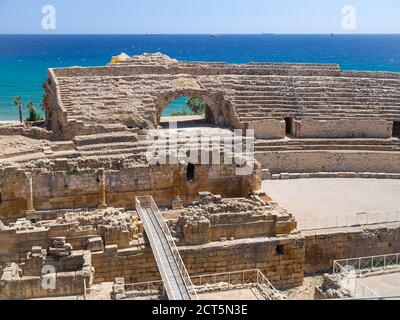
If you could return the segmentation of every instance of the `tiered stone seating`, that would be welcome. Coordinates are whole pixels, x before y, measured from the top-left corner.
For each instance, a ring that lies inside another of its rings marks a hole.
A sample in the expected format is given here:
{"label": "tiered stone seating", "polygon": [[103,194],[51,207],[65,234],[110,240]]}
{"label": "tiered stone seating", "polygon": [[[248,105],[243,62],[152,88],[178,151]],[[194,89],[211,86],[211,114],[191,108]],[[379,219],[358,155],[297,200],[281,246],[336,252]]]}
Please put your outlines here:
{"label": "tiered stone seating", "polygon": [[256,121],[263,118],[308,117],[323,119],[339,119],[344,117],[371,118],[385,118],[389,120],[400,119],[400,80],[335,77],[303,77],[251,76],[232,79],[227,78],[224,84],[232,90],[229,97],[234,106],[241,121],[246,122]]}
{"label": "tiered stone seating", "polygon": [[260,140],[256,141],[255,148],[256,153],[274,152],[281,151],[293,151],[338,150],[342,151],[346,150],[353,151],[361,150],[366,151],[400,151],[400,140],[395,138],[393,139],[295,139],[273,140]]}
{"label": "tiered stone seating", "polygon": [[187,79],[198,84],[189,89],[199,90],[206,94],[220,92],[232,106],[232,113],[238,119],[230,120],[232,125],[257,121],[264,119],[280,119],[288,117],[323,119],[341,119],[346,118],[371,119],[382,119],[392,121],[400,121],[400,77],[393,73],[344,72],[340,70],[338,65],[323,65],[256,63],[239,65],[220,63],[194,62],[180,62],[160,54],[133,57],[125,61],[96,68],[55,69],[55,74],[58,81],[61,100],[69,121],[80,121],[86,125],[94,125],[116,123],[124,123],[129,116],[136,115],[153,124],[157,115],[156,101],[162,99],[162,95],[177,91],[181,92],[183,87],[178,89],[173,81]]}

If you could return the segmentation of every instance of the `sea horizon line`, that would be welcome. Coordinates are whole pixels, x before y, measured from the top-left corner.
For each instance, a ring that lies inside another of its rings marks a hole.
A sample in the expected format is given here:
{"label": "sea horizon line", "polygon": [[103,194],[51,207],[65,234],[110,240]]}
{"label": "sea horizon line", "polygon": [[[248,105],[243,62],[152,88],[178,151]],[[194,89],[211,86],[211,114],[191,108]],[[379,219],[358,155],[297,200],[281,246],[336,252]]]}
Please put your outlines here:
{"label": "sea horizon line", "polygon": [[334,33],[336,32],[328,33],[269,33],[264,33],[55,33],[0,33],[0,36],[208,36],[212,35],[225,36],[288,36],[333,36],[331,35],[340,36],[372,36],[370,35],[379,36],[400,36],[400,33]]}

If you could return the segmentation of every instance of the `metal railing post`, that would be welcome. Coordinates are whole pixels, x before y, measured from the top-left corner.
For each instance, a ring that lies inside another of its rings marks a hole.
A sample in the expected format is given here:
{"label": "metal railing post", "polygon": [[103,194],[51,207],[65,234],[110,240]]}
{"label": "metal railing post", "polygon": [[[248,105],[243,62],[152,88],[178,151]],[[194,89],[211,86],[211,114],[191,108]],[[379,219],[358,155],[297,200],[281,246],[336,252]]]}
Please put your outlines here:
{"label": "metal railing post", "polygon": [[84,300],[87,300],[86,289],[87,291],[86,281],[85,277],[83,280],[84,292]]}

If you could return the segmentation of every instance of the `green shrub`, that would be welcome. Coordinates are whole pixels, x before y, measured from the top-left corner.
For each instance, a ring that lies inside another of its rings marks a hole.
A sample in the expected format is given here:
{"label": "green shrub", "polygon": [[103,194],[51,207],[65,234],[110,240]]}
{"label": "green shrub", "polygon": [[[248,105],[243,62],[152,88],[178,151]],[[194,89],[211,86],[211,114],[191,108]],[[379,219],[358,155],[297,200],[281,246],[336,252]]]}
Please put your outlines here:
{"label": "green shrub", "polygon": [[37,112],[35,107],[32,102],[31,100],[27,105],[27,109],[29,110],[29,115],[27,119],[26,117],[26,121],[32,122],[37,121],[42,121],[43,119]]}
{"label": "green shrub", "polygon": [[45,162],[41,160],[37,162],[36,165],[37,168],[44,168],[45,166]]}

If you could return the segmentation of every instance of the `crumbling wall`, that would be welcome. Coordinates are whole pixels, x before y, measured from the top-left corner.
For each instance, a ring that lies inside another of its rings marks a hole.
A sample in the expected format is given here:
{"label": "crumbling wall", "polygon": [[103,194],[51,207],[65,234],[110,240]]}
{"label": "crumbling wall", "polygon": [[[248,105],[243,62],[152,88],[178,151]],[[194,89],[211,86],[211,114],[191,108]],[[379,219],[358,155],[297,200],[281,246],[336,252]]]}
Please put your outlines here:
{"label": "crumbling wall", "polygon": [[295,219],[285,210],[273,202],[265,203],[260,197],[253,195],[248,199],[244,198],[230,199],[223,199],[208,192],[201,192],[199,202],[194,203],[189,207],[184,209],[177,221],[170,221],[170,225],[175,235],[181,244],[190,245],[196,245],[203,244],[224,239],[233,239],[254,238],[262,236],[275,236],[278,234],[290,234],[296,227]]}
{"label": "crumbling wall", "polygon": [[400,252],[400,224],[394,224],[390,226],[381,226],[357,227],[352,230],[333,230],[325,232],[305,232],[305,273],[311,275],[315,273],[328,272],[332,272],[334,260],[390,254],[396,253]]}
{"label": "crumbling wall", "polygon": [[121,248],[126,248],[131,246],[131,242],[141,230],[141,225],[137,218],[126,212],[112,208],[102,210],[74,212],[64,214],[64,216],[50,222],[38,222],[34,224],[27,220],[20,220],[16,223],[8,226],[0,225],[0,263],[11,262],[21,262],[26,260],[28,252],[34,247],[38,246],[47,250],[52,244],[53,240],[61,237],[66,239],[76,250],[83,250],[90,249],[90,240],[101,236],[101,240],[107,245],[112,244],[116,244]]}
{"label": "crumbling wall", "polygon": [[320,286],[315,288],[315,292],[314,297],[315,300],[336,299],[340,299],[353,298],[350,292],[341,286],[340,279],[334,276],[335,275],[325,274],[323,278],[323,284]]}

